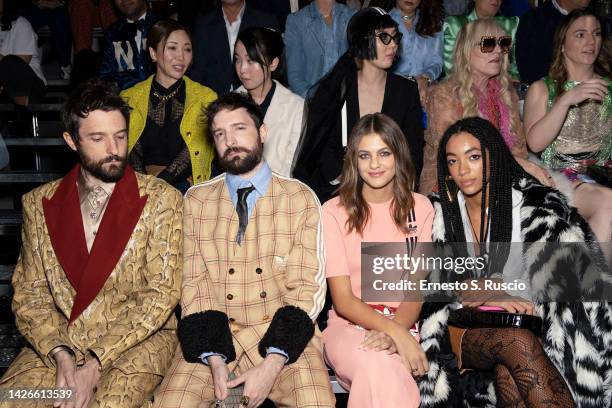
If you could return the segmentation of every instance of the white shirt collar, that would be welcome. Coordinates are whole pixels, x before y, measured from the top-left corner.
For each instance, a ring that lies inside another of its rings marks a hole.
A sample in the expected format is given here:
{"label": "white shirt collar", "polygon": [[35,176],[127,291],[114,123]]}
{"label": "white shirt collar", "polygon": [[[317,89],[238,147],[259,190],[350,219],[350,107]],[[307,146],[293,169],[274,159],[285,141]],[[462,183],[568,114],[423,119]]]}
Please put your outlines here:
{"label": "white shirt collar", "polygon": [[[145,20],[147,15],[147,11],[145,11],[145,13],[139,18],[137,19],[140,20]],[[127,22],[132,23],[136,22],[134,21],[136,20],[127,19]]]}
{"label": "white shirt collar", "polygon": [[564,9],[558,4],[556,0],[552,0],[552,3],[553,5],[561,14],[566,15],[569,13],[568,11]]}
{"label": "white shirt collar", "polygon": [[236,24],[237,22],[239,26],[242,19],[245,9],[246,5],[246,1],[244,1],[242,6],[236,19],[234,23],[230,23],[222,6],[222,12],[224,20],[226,24],[226,26],[230,26]]}

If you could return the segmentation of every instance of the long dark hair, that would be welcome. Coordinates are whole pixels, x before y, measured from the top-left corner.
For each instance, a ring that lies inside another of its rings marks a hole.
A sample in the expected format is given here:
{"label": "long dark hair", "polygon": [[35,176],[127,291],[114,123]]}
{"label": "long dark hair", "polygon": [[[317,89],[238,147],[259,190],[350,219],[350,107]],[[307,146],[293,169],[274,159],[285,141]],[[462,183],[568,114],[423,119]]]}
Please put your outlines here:
{"label": "long dark hair", "polygon": [[[487,191],[488,189],[490,224],[490,243],[510,243],[512,238],[512,186],[519,180],[523,178],[533,180],[516,161],[498,130],[488,121],[479,117],[469,117],[458,121],[447,129],[440,142],[438,150],[438,183],[442,210],[446,233],[447,242],[465,242],[466,240],[460,209],[456,198],[452,198],[455,192],[449,189],[449,184],[452,180],[447,164],[446,149],[449,139],[455,135],[464,132],[473,136],[480,142],[483,162],[482,194],[480,239],[485,235]],[[505,265],[509,252],[509,245],[493,245],[490,254],[495,266],[501,266]]]}
{"label": "long dark hair", "polygon": [[251,27],[240,32],[237,37],[236,42],[240,41],[244,46],[248,55],[250,60],[258,63],[262,68],[266,76],[270,70],[270,66],[275,58],[278,58],[279,63],[275,71],[272,72],[272,78],[277,80],[282,83],[286,84],[285,77],[284,60],[283,56],[284,46],[282,35],[278,32],[272,29],[260,27]]}
{"label": "long dark hair", "polygon": [[419,13],[419,20],[415,28],[415,32],[421,36],[432,36],[442,30],[444,15],[444,8],[442,0],[421,0],[421,1],[418,7]]}
{"label": "long dark hair", "polygon": [[553,61],[549,70],[549,77],[555,81],[555,87],[557,98],[563,94],[564,90],[563,85],[568,79],[568,74],[565,65],[565,58],[562,50],[569,29],[572,24],[580,18],[590,16],[596,19],[600,25],[602,36],[602,46],[594,65],[594,72],[602,77],[606,77],[610,76],[610,60],[606,61],[607,57],[607,53],[602,51],[606,43],[606,38],[604,30],[605,25],[601,21],[598,16],[587,10],[576,9],[566,15],[557,29],[554,36]]}
{"label": "long dark hair", "polygon": [[395,225],[403,232],[408,233],[407,218],[414,205],[412,191],[416,178],[416,173],[406,139],[400,127],[389,117],[381,113],[364,115],[355,125],[350,136],[341,175],[342,181],[339,188],[340,203],[348,212],[347,228],[349,232],[355,230],[361,235],[370,217],[370,209],[362,194],[364,182],[358,172],[358,146],[363,136],[371,134],[377,134],[391,151],[395,160],[395,178],[393,182],[393,217]]}
{"label": "long dark hair", "polygon": [[0,19],[0,31],[7,31],[12,28],[12,24],[18,17],[18,1],[14,0],[4,0],[3,5],[2,15]]}

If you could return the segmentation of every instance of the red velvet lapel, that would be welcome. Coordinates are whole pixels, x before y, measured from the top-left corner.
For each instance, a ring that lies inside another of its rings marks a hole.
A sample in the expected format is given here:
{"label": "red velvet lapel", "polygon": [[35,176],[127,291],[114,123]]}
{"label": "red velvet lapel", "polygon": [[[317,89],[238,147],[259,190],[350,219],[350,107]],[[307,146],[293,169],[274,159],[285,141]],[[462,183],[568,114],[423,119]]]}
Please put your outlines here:
{"label": "red velvet lapel", "polygon": [[86,265],[79,283],[69,322],[73,322],[94,299],[116,266],[125,248],[140,217],[148,198],[147,195],[140,197],[136,176],[131,166],[126,166],[124,177],[116,184],[102,219]]}
{"label": "red velvet lapel", "polygon": [[43,198],[42,204],[46,223],[53,249],[72,287],[76,290],[85,266],[89,257],[81,215],[78,191],[76,183],[81,168],[77,164],[61,181],[56,191],[51,199]]}

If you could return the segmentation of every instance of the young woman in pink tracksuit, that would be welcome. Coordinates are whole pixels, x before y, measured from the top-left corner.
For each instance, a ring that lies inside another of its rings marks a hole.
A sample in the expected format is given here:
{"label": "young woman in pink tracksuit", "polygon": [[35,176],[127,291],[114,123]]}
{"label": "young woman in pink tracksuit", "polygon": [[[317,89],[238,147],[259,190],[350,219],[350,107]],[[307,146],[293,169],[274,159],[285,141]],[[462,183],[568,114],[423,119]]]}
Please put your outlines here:
{"label": "young woman in pink tracksuit", "polygon": [[418,407],[420,399],[415,379],[428,370],[426,357],[418,341],[410,330],[416,322],[421,306],[418,302],[399,302],[365,303],[361,297],[361,242],[393,242],[406,243],[430,242],[434,209],[427,198],[411,191],[416,178],[407,142],[401,130],[395,122],[383,114],[376,113],[364,116],[356,124],[350,136],[344,161],[338,196],[326,202],[323,208],[323,227],[327,257],[326,272],[333,302],[333,309],[329,314],[328,327],[323,331],[324,351],[327,362],[332,366],[341,385],[350,391],[348,407]]}

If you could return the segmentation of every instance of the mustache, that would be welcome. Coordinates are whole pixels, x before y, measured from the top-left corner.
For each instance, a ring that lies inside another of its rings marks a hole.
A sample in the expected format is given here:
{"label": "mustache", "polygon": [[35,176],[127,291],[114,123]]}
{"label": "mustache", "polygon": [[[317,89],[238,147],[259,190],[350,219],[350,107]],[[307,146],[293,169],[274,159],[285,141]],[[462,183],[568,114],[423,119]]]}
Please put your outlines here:
{"label": "mustache", "polygon": [[249,154],[251,152],[249,149],[242,147],[229,147],[225,152],[223,156],[224,159],[227,159],[230,154],[233,153],[241,153],[241,152]]}
{"label": "mustache", "polygon": [[111,155],[99,161],[100,166],[101,165],[107,163],[114,162],[112,161],[117,161],[121,162],[125,161],[125,158],[118,155]]}

